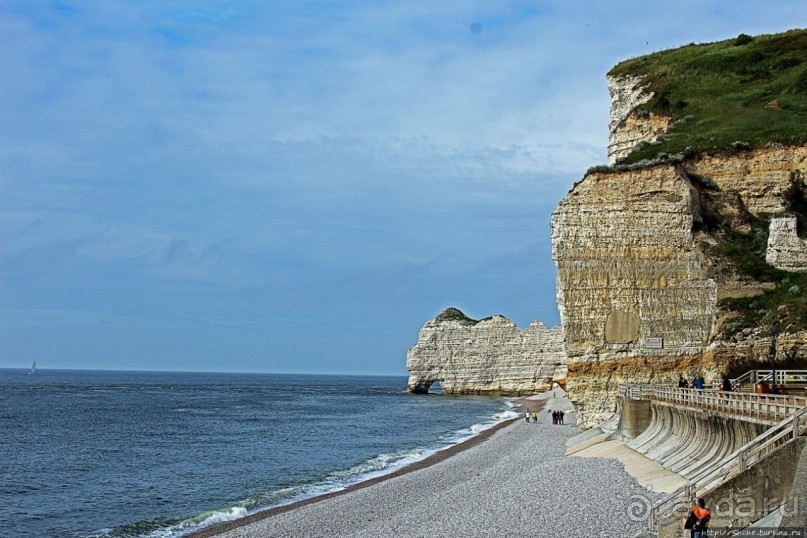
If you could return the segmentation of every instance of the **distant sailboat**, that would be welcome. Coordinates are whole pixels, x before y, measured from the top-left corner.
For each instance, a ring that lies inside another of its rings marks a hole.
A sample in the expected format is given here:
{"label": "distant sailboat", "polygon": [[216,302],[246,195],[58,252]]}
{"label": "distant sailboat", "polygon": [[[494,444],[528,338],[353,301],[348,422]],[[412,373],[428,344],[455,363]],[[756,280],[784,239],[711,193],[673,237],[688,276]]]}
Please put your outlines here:
{"label": "distant sailboat", "polygon": [[34,361],[32,366],[29,372],[28,371],[28,375],[33,375],[37,373],[36,361]]}

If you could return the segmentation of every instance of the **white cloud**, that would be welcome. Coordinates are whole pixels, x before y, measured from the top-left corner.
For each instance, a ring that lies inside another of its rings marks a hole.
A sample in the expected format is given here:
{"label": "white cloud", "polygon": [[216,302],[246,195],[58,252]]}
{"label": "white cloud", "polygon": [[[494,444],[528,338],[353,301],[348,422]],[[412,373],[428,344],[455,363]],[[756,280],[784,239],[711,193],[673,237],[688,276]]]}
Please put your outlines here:
{"label": "white cloud", "polygon": [[[108,315],[126,319],[198,320],[204,311],[249,328],[262,320],[319,319],[329,327],[380,327],[371,321],[340,322],[359,310],[391,322],[416,326],[451,301],[525,320],[553,316],[553,267],[548,252],[548,220],[551,209],[588,167],[605,161],[608,103],[604,74],[616,61],[656,49],[748,33],[780,31],[803,20],[801,1],[788,0],[760,14],[757,2],[689,1],[651,6],[639,1],[543,2],[275,2],[211,0],[157,2],[100,2],[70,5],[5,3],[0,10],[0,77],[0,307],[5,317],[51,320],[60,314],[89,326]],[[0,339],[21,349],[37,343],[6,333]],[[362,337],[323,332],[323,337],[345,342]],[[387,371],[400,371],[403,364],[388,364]],[[500,279],[490,266],[509,274]]]}

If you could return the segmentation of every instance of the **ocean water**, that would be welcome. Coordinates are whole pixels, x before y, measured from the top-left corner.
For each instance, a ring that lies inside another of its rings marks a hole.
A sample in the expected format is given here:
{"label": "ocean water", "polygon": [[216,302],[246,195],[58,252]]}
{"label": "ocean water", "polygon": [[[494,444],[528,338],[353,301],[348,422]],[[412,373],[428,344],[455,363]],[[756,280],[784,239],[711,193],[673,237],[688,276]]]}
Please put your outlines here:
{"label": "ocean water", "polygon": [[0,537],[177,537],[204,526],[331,491],[399,468],[465,439],[515,415],[510,399],[406,394],[406,377],[311,376],[289,375],[75,371],[39,370],[35,376],[24,370],[0,369]]}

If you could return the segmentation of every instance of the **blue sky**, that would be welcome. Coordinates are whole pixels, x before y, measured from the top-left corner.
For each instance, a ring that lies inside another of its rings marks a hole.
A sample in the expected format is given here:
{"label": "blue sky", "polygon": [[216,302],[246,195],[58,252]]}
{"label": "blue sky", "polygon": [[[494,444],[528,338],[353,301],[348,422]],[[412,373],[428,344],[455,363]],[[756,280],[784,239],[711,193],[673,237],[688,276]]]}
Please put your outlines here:
{"label": "blue sky", "polygon": [[187,1],[0,2],[0,367],[81,368],[259,372],[405,374],[405,355],[423,323],[451,305],[476,318],[501,313],[523,327],[536,318],[549,326],[558,323],[548,226],[551,211],[589,166],[606,162],[608,106],[605,72],[622,59],[684,44],[805,27],[804,0],[786,0],[763,6],[755,1],[466,2]]}

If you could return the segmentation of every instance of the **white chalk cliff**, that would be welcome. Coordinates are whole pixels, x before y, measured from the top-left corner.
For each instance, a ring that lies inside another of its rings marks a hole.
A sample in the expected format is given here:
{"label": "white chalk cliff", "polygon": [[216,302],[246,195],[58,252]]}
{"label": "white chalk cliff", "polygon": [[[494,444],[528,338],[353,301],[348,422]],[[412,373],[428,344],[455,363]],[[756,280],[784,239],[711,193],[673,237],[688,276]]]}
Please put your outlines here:
{"label": "white chalk cliff", "polygon": [[538,322],[533,322],[523,330],[503,316],[495,316],[481,320],[472,320],[456,309],[450,307],[434,319],[427,322],[420,331],[417,343],[407,353],[407,369],[410,375],[407,388],[412,392],[425,394],[433,383],[439,381],[443,394],[470,394],[515,395],[532,394],[546,390],[555,382],[564,383],[566,375],[566,357],[563,347],[563,335],[560,326],[548,329]]}

